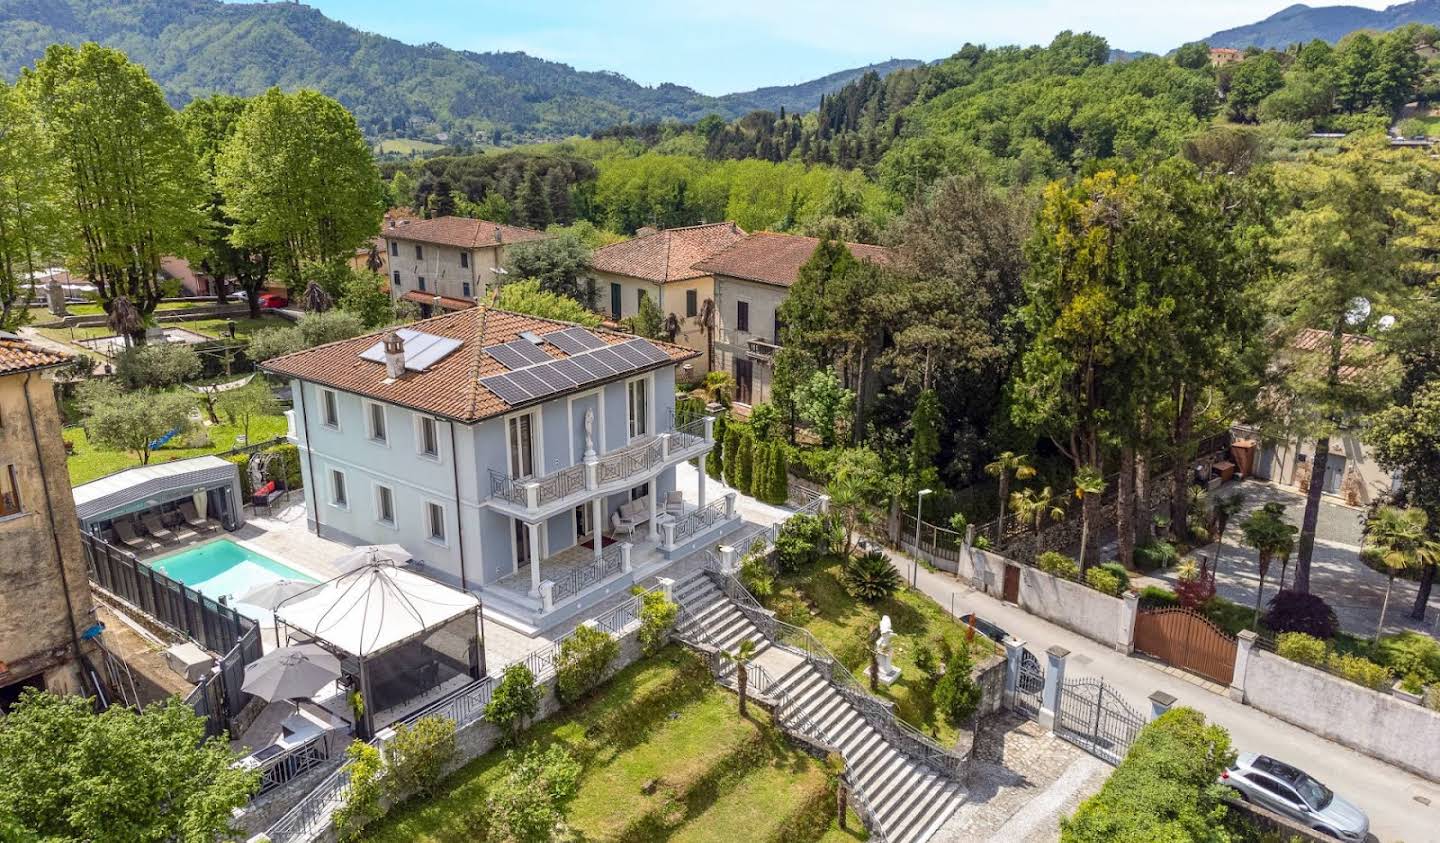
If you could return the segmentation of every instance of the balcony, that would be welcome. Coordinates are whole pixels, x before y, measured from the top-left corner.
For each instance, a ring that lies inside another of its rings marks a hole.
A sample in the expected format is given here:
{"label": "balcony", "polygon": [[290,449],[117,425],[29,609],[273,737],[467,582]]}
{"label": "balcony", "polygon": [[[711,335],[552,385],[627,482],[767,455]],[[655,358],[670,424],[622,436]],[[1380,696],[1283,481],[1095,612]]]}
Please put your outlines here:
{"label": "balcony", "polygon": [[705,417],[687,422],[666,433],[639,439],[625,447],[542,476],[521,479],[490,470],[491,490],[488,505],[505,515],[522,519],[532,523],[601,495],[623,491],[651,479],[666,467],[703,455],[713,446],[713,418]]}
{"label": "balcony", "polygon": [[749,339],[747,343],[747,351],[749,359],[759,362],[773,365],[774,359],[782,346],[757,339]]}

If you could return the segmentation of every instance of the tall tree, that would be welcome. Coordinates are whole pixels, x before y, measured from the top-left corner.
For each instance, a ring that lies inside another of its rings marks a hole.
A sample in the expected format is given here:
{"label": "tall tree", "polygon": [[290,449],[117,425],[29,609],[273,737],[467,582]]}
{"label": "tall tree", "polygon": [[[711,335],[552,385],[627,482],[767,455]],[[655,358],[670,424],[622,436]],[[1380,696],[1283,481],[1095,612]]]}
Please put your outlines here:
{"label": "tall tree", "polygon": [[250,102],[221,150],[217,164],[217,183],[226,200],[225,212],[235,220],[231,240],[237,247],[273,249],[278,270],[289,285],[298,283],[303,263],[346,260],[379,231],[386,195],[371,152],[352,115],[339,102],[313,91],[301,90],[289,95],[274,87]]}
{"label": "tall tree", "polygon": [[[1386,408],[1368,419],[1365,436],[1371,455],[1379,466],[1401,478],[1401,498],[1408,506],[1422,510],[1428,515],[1430,526],[1440,524],[1440,381],[1433,381],[1424,385],[1409,397],[1407,403]],[[1421,567],[1419,593],[1410,614],[1412,618],[1423,621],[1437,570],[1435,561],[1427,561]]]}
{"label": "tall tree", "polygon": [[997,528],[994,541],[997,549],[1004,539],[1006,506],[1009,498],[1009,486],[1012,479],[1024,481],[1034,477],[1036,472],[1027,455],[1006,451],[998,455],[996,459],[985,466],[985,472],[998,479],[999,515],[996,522]]}
{"label": "tall tree", "polygon": [[49,135],[43,129],[33,106],[18,89],[0,81],[0,153],[0,330],[12,330],[27,320],[33,291],[31,284],[37,270],[48,265],[48,261],[58,255],[61,226],[56,181],[60,174]]}
{"label": "tall tree", "polygon": [[[1331,442],[1350,419],[1369,410],[1386,391],[1388,367],[1376,365],[1378,356],[1370,343],[1346,337],[1351,332],[1362,332],[1371,318],[1382,312],[1401,312],[1414,293],[1406,282],[1415,275],[1433,276],[1433,257],[1440,242],[1440,210],[1432,199],[1440,183],[1440,166],[1425,156],[1389,150],[1383,137],[1362,141],[1341,154],[1280,171],[1290,208],[1280,219],[1274,245],[1283,268],[1271,298],[1271,311],[1284,321],[1276,337],[1284,352],[1278,376],[1289,435],[1315,440],[1315,450],[1298,548],[1294,589],[1308,594],[1315,537]],[[1319,331],[1319,348],[1309,351],[1294,347],[1302,331]]]}
{"label": "tall tree", "polygon": [[[126,297],[144,317],[152,314],[162,295],[158,279],[162,256],[185,252],[200,224],[201,185],[195,162],[179,122],[160,89],[141,66],[130,63],[122,52],[88,43],[81,46],[51,45],[33,69],[23,71],[20,86],[38,111],[44,132],[53,141],[62,176],[58,180],[72,264],[93,282],[107,314],[115,298]],[[143,329],[134,333],[132,339],[143,342]]]}
{"label": "tall tree", "polygon": [[1440,544],[1428,536],[1428,517],[1425,511],[1417,508],[1403,509],[1391,506],[1383,506],[1369,519],[1366,526],[1367,537],[1378,548],[1387,576],[1387,586],[1375,635],[1377,641],[1383,632],[1386,614],[1395,576],[1400,571],[1440,562]]}

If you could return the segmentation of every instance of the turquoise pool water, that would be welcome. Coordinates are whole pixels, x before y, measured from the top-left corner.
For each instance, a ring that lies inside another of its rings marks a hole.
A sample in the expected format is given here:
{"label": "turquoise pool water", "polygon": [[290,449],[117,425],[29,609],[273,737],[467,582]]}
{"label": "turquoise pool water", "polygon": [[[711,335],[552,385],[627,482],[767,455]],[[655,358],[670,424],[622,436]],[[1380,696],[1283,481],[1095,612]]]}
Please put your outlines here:
{"label": "turquoise pool water", "polygon": [[260,585],[282,579],[317,582],[314,578],[223,537],[148,563],[151,567],[212,598],[224,597],[246,614],[267,621],[270,612],[238,602],[239,596]]}

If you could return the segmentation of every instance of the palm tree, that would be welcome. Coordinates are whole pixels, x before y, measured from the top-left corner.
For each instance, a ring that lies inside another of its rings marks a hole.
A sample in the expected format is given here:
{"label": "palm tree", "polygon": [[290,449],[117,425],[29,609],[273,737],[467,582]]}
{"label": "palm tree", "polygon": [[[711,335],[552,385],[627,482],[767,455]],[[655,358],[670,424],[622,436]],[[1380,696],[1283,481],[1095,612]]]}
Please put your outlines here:
{"label": "palm tree", "polygon": [[669,342],[674,342],[681,329],[681,324],[679,319],[676,314],[672,312],[665,319],[662,328],[664,334]]}
{"label": "palm tree", "polygon": [[714,351],[714,339],[715,331],[718,326],[718,310],[713,298],[707,298],[701,304],[697,317],[698,324],[706,332],[706,363],[708,371],[713,371],[715,362]]}
{"label": "palm tree", "polygon": [[[1074,478],[1075,497],[1082,501],[1086,495],[1096,495],[1103,494],[1107,485],[1102,475],[1095,469],[1091,467],[1084,467],[1077,472]],[[1079,564],[1082,577],[1088,568],[1088,561],[1086,553],[1088,544],[1089,520],[1082,507],[1082,531],[1079,555]]]}
{"label": "palm tree", "polygon": [[1035,477],[1036,471],[1031,464],[1027,455],[1007,451],[998,455],[996,460],[985,466],[985,471],[999,480],[999,518],[997,522],[996,547],[998,549],[1003,540],[1006,509],[1006,503],[1009,498],[1009,487],[1011,478],[1018,480],[1027,480]]}
{"label": "palm tree", "polygon": [[1211,507],[1211,514],[1217,526],[1218,536],[1214,570],[1218,572],[1225,534],[1229,521],[1239,512],[1243,505],[1245,499],[1243,493],[1237,493],[1226,497],[1217,497],[1212,500]]}
{"label": "palm tree", "polygon": [[321,313],[330,309],[333,305],[333,298],[317,282],[311,280],[304,291],[305,310],[312,313]]}
{"label": "palm tree", "polygon": [[733,653],[721,650],[719,654],[725,661],[734,665],[736,669],[736,676],[739,701],[739,713],[741,717],[747,717],[748,674],[748,665],[754,658],[756,654],[756,645],[752,639],[743,639]]}
{"label": "palm tree", "polygon": [[144,322],[142,316],[127,296],[121,295],[112,300],[106,322],[108,327],[115,333],[123,337],[127,346],[131,345],[136,339],[143,335]]}
{"label": "palm tree", "polygon": [[1298,529],[1284,519],[1283,515],[1267,507],[1251,514],[1241,525],[1244,543],[1257,550],[1260,579],[1255,606],[1254,621],[1258,623],[1263,596],[1263,587],[1272,559],[1277,556],[1288,556],[1293,550]]}
{"label": "palm tree", "polygon": [[1010,500],[1011,507],[1015,510],[1016,518],[1027,524],[1033,523],[1034,533],[1032,559],[1038,559],[1040,548],[1040,537],[1041,524],[1047,515],[1053,521],[1057,521],[1064,517],[1064,509],[1057,502],[1051,487],[1047,486],[1038,492],[1032,487],[1013,493]]}
{"label": "palm tree", "polygon": [[373,274],[379,274],[384,264],[381,251],[379,246],[372,242],[367,253],[365,265]]}
{"label": "palm tree", "polygon": [[1396,572],[1440,561],[1440,545],[1427,535],[1428,517],[1423,510],[1412,508],[1402,509],[1392,506],[1384,506],[1367,522],[1366,531],[1370,540],[1381,552],[1380,561],[1386,566],[1387,586],[1375,637],[1377,641],[1382,632]]}

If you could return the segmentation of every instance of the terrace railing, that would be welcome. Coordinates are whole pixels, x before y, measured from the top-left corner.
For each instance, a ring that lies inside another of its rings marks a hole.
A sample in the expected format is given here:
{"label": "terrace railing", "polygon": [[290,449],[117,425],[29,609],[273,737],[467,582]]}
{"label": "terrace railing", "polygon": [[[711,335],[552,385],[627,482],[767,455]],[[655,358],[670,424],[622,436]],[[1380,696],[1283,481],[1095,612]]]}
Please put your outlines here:
{"label": "terrace railing", "polygon": [[601,558],[585,566],[573,569],[557,579],[553,580],[552,600],[557,604],[572,597],[620,572],[623,566],[623,550],[620,544],[612,544],[603,549]]}
{"label": "terrace railing", "polygon": [[264,761],[258,768],[261,773],[261,784],[258,793],[263,794],[281,786],[326,762],[330,757],[328,735],[322,734],[314,737],[297,747]]}
{"label": "terrace railing", "polygon": [[604,485],[626,479],[650,470],[663,460],[663,445],[657,438],[607,454],[599,459],[597,470],[597,485]]}
{"label": "terrace railing", "polygon": [[724,520],[732,505],[725,496],[711,502],[704,507],[689,512],[676,521],[673,526],[673,545],[678,545]]}

